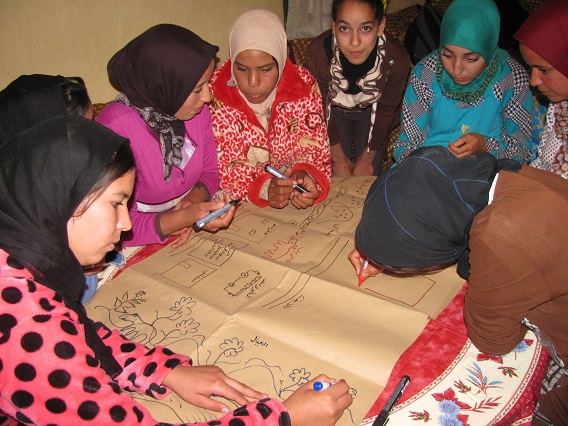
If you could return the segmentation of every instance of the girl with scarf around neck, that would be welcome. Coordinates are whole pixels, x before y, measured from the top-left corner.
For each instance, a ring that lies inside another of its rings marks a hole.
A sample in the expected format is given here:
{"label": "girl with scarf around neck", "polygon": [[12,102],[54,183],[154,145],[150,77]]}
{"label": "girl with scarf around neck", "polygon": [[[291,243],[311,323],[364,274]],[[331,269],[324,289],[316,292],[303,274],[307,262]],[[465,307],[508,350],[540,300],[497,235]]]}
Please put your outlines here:
{"label": "girl with scarf around neck", "polygon": [[385,32],[384,6],[382,0],[334,0],[332,6],[332,28],[313,40],[306,52],[306,67],[318,81],[322,97],[331,148],[333,176],[376,175],[381,171],[383,159],[386,155],[390,131],[400,123],[400,106],[410,70],[410,58],[405,48],[392,36]]}
{"label": "girl with scarf around neck", "polygon": [[397,166],[380,175],[370,188],[355,235],[356,249],[348,256],[357,274],[366,259],[370,264],[361,272],[365,278],[382,272],[397,276],[405,276],[431,273],[457,263],[457,273],[468,281],[464,309],[464,318],[471,341],[481,351],[490,355],[500,356],[512,352],[523,340],[528,328],[533,330],[547,350],[562,382],[539,399],[539,411],[556,426],[568,425],[568,385],[566,366],[568,362],[568,280],[568,251],[562,248],[568,238],[568,228],[561,218],[568,216],[568,182],[557,175],[528,166],[522,166],[514,160],[498,160],[491,154],[483,152],[459,159],[446,147],[434,146],[417,149]]}
{"label": "girl with scarf around neck", "polygon": [[514,159],[526,165],[531,161],[530,141],[532,128],[532,98],[525,69],[506,52],[497,46],[500,27],[499,11],[493,0],[454,0],[445,12],[441,28],[439,49],[424,58],[413,68],[402,106],[401,131],[398,139],[395,143],[395,162],[399,162],[420,146],[445,146],[459,158],[487,150],[499,159]]}
{"label": "girl with scarf around neck", "polygon": [[531,166],[550,171],[568,179],[568,32],[567,28],[568,18],[568,4],[563,0],[546,0],[525,22],[514,36],[520,43],[519,49],[525,61],[532,69],[530,82],[532,86],[537,87],[550,101],[547,112],[546,120],[538,150],[538,156]]}
{"label": "girl with scarf around neck", "polygon": [[[51,424],[85,425],[90,424],[159,425],[147,409],[125,391],[136,392],[162,400],[172,391],[190,403],[227,414],[219,420],[196,423],[201,426],[216,425],[284,426],[333,425],[351,401],[347,384],[342,380],[329,389],[319,392],[312,390],[314,380],[335,381],[324,375],[320,375],[299,389],[283,403],[266,396],[227,376],[217,366],[191,366],[191,359],[160,346],[150,349],[90,320],[80,300],[84,287],[82,266],[96,262],[117,244],[121,234],[131,228],[127,203],[133,191],[135,176],[135,160],[127,140],[101,125],[81,117],[61,116],[48,119],[16,135],[0,147],[0,295],[0,423],[9,425],[22,424],[46,425]],[[245,406],[230,413],[226,404],[209,398],[212,394],[221,395]]]}
{"label": "girl with scarf around neck", "polygon": [[[305,69],[292,63],[287,57],[287,39],[283,24],[275,13],[266,10],[253,8],[239,16],[231,28],[229,37],[230,57],[212,77],[210,83],[212,94],[211,112],[218,153],[221,182],[221,189],[235,198],[243,198],[261,207],[282,208],[290,204],[297,208],[306,208],[325,199],[329,189],[331,173],[330,155],[321,103],[321,97],[314,79]],[[263,169],[267,163],[284,173],[287,178],[275,177]],[[295,182],[303,185],[309,192],[301,193],[293,189]]]}
{"label": "girl with scarf around neck", "polygon": [[[129,138],[135,155],[138,173],[130,211],[133,225],[131,231],[125,234],[122,241],[124,246],[132,246],[166,242],[170,234],[180,234],[180,238],[171,247],[177,247],[188,240],[193,223],[208,213],[225,205],[223,201],[209,201],[220,185],[214,138],[209,111],[205,104],[210,101],[208,81],[214,67],[214,58],[219,48],[206,42],[189,30],[172,24],[161,24],[151,28],[134,39],[112,57],[108,65],[109,78],[121,91],[117,98],[98,115],[96,120],[123,136]],[[205,230],[214,231],[229,225],[235,210],[232,206],[227,213],[203,226]]]}

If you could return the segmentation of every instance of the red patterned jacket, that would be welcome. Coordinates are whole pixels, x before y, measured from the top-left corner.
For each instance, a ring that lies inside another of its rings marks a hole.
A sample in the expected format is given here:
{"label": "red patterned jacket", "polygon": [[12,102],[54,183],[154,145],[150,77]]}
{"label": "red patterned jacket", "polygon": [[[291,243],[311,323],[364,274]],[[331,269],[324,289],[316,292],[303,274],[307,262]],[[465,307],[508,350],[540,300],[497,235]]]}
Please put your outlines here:
{"label": "red patterned jacket", "polygon": [[260,198],[260,191],[264,183],[274,176],[264,171],[264,165],[268,163],[280,170],[290,166],[293,171],[304,170],[310,174],[317,183],[320,194],[315,202],[322,202],[328,194],[331,175],[331,158],[320,93],[316,81],[307,70],[287,60],[282,77],[278,85],[276,97],[271,109],[268,133],[262,127],[251,108],[246,103],[235,87],[230,87],[226,84],[231,77],[231,63],[229,59],[212,76],[210,83],[212,98],[210,109],[217,146],[221,189],[229,193],[233,199],[242,198],[262,207],[269,206],[268,201]]}

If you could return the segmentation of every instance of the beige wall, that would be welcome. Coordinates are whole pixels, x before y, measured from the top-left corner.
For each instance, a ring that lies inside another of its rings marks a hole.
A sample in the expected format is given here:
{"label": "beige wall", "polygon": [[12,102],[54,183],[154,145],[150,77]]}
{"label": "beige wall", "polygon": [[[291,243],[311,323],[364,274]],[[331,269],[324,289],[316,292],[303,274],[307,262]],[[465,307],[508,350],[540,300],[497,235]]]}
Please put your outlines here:
{"label": "beige wall", "polygon": [[58,74],[68,76],[80,76],[84,78],[93,102],[108,102],[117,94],[108,81],[106,66],[111,56],[133,38],[157,23],[172,23],[191,29],[207,41],[220,47],[219,56],[221,62],[228,58],[228,34],[230,26],[239,14],[251,8],[264,8],[272,10],[283,17],[283,0],[0,0],[0,90],[21,74]]}

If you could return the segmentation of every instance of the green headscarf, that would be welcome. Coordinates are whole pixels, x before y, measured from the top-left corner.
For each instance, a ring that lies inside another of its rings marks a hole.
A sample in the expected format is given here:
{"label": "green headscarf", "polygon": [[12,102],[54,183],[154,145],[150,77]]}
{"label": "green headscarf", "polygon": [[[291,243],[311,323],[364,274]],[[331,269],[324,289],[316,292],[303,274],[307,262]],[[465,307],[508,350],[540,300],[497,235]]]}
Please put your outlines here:
{"label": "green headscarf", "polygon": [[[500,17],[498,9],[493,0],[454,0],[445,12],[442,23],[440,35],[440,45],[438,51],[438,60],[436,74],[444,96],[466,102],[473,102],[480,98],[487,87],[499,77],[508,57],[508,53],[497,47],[500,29]],[[458,85],[445,70],[441,61],[442,47],[446,45],[455,45],[479,54],[483,57],[487,65],[481,74],[472,82],[464,86]]]}

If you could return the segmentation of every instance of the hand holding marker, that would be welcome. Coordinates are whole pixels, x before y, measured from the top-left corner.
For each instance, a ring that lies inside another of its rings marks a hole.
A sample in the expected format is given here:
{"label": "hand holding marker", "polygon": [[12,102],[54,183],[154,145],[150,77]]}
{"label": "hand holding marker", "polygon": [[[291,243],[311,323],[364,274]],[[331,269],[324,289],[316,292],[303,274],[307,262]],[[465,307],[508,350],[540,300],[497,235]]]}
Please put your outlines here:
{"label": "hand holding marker", "polygon": [[237,199],[229,202],[225,204],[225,206],[219,209],[213,211],[208,214],[195,222],[194,227],[201,228],[208,223],[226,213],[232,206],[236,206],[242,199]]}
{"label": "hand holding marker", "polygon": [[318,391],[326,389],[331,386],[335,384],[335,382],[325,382],[317,381],[313,383],[313,389],[316,391]]}
{"label": "hand holding marker", "polygon": [[[270,173],[276,177],[286,179],[290,178],[289,177],[285,175],[275,168],[268,164],[265,165],[265,170],[269,173]],[[293,185],[293,188],[300,193],[303,193],[310,192],[308,189],[303,186],[299,184],[295,184],[297,185]]]}

